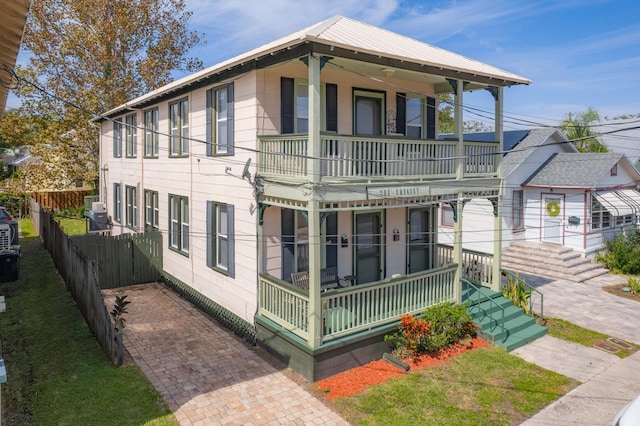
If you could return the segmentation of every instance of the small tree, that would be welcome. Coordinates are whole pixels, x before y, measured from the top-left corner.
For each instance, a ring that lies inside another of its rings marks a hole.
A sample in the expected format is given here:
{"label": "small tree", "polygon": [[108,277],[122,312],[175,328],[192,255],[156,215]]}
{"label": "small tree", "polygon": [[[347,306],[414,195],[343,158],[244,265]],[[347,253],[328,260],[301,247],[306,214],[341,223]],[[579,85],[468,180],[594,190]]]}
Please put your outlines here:
{"label": "small tree", "polygon": [[575,114],[570,112],[562,123],[561,128],[565,134],[574,144],[580,152],[608,152],[607,148],[603,145],[592,135],[591,128],[591,124],[599,121],[600,117],[597,111],[590,106],[587,111]]}

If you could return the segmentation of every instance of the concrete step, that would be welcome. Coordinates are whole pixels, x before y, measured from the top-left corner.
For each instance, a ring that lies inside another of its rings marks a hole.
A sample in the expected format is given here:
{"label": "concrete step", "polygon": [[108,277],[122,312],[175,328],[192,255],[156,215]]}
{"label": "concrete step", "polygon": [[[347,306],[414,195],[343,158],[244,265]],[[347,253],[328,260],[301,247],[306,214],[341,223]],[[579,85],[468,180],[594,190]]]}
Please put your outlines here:
{"label": "concrete step", "polygon": [[602,275],[608,272],[597,263],[585,258],[580,254],[569,248],[551,244],[526,242],[517,242],[508,247],[502,258],[502,267],[513,272],[543,276],[554,279],[564,279],[578,282],[582,282]]}

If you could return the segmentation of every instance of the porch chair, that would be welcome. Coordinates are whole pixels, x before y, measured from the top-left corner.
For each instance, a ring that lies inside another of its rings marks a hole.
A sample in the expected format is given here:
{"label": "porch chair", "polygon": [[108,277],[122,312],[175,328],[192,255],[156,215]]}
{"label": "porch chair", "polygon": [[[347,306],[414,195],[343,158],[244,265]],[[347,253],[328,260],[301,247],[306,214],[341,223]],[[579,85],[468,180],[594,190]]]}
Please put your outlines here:
{"label": "porch chair", "polygon": [[[350,285],[348,281],[342,278],[338,277],[336,267],[323,268],[320,273],[321,287],[322,291],[342,287],[346,287]],[[305,290],[309,290],[309,276],[308,271],[291,273],[292,283],[297,286]],[[341,282],[345,282],[344,286]]]}

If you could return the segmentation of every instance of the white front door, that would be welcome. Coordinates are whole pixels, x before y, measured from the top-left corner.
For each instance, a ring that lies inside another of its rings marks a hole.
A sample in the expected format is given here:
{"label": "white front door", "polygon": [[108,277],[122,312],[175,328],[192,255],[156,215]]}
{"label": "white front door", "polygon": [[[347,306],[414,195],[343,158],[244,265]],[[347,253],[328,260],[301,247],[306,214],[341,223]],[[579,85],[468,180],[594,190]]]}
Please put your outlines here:
{"label": "white front door", "polygon": [[559,196],[544,195],[543,198],[542,241],[557,244],[563,244],[563,227],[562,220],[564,213],[563,198]]}

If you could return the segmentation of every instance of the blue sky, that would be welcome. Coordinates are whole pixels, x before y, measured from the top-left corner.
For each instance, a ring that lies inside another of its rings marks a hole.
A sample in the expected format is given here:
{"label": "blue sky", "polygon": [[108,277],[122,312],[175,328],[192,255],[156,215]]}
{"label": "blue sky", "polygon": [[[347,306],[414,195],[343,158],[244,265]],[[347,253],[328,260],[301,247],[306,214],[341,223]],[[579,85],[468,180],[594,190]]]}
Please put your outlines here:
{"label": "blue sky", "polygon": [[[591,106],[599,112],[601,117],[640,113],[640,3],[635,0],[614,1],[606,0],[559,0],[554,1],[512,0],[403,1],[399,0],[186,0],[187,8],[195,12],[190,22],[193,29],[203,33],[207,44],[190,52],[209,66],[335,15],[342,15],[390,30],[518,74],[533,81],[531,85],[505,89],[505,115],[508,119],[525,120],[546,125],[558,125],[568,112],[582,112]],[[465,97],[465,103],[492,111],[491,97],[484,91]],[[9,107],[18,105],[13,96],[8,102]],[[524,126],[506,123],[505,129]],[[479,119],[466,115],[464,119]]]}

